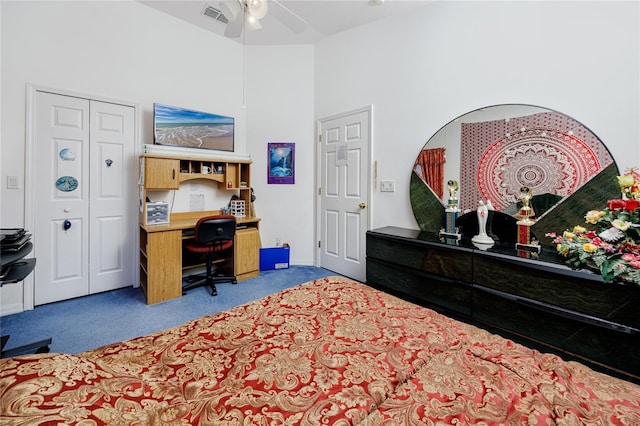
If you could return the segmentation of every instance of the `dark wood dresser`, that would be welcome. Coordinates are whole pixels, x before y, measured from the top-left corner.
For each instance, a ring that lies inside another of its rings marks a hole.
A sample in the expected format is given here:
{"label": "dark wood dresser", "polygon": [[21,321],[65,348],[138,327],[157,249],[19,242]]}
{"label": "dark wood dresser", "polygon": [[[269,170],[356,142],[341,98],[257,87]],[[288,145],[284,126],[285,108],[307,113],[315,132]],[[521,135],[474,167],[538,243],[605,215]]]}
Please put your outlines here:
{"label": "dark wood dresser", "polygon": [[437,235],[430,232],[393,227],[384,227],[367,232],[367,284],[429,307],[449,316],[476,324],[540,350],[558,353],[567,359],[575,359],[601,371],[640,383],[640,287],[632,283],[603,283],[601,276],[586,270],[575,271],[566,266],[554,250],[544,248],[537,259],[519,257],[514,247],[496,246],[482,251],[466,241],[449,244],[441,242]]}

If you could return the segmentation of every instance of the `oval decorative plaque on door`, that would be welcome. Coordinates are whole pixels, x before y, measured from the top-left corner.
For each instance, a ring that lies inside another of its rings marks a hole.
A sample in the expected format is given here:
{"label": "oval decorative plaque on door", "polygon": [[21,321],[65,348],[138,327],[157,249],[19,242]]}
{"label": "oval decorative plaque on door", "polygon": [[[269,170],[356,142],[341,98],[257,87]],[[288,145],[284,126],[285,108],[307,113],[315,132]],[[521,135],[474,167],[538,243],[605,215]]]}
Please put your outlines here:
{"label": "oval decorative plaque on door", "polygon": [[59,153],[59,157],[64,161],[74,161],[76,157],[76,153],[72,150],[69,148],[63,148]]}
{"label": "oval decorative plaque on door", "polygon": [[58,178],[55,184],[57,189],[63,192],[71,192],[78,188],[78,180],[71,176],[63,176]]}

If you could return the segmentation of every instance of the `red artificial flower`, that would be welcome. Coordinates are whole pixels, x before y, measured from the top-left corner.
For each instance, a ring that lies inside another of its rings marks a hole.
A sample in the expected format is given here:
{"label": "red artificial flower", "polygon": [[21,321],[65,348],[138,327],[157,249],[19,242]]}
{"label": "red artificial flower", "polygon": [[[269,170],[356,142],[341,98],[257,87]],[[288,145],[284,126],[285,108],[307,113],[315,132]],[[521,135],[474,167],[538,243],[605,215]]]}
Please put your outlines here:
{"label": "red artificial flower", "polygon": [[640,206],[640,201],[638,200],[632,199],[629,199],[625,200],[625,207],[624,205],[625,210],[630,211],[632,211],[636,209]]}
{"label": "red artificial flower", "polygon": [[619,199],[615,199],[617,200],[609,200],[608,202],[608,206],[610,210],[624,209],[626,205],[626,204],[625,200]]}

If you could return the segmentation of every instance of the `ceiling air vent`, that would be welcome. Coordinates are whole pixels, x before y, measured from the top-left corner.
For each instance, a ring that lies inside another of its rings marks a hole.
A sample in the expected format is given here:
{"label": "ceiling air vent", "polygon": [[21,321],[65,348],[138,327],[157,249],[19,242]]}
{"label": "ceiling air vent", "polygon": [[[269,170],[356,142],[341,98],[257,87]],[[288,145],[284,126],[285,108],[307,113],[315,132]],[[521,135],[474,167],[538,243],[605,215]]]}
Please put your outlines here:
{"label": "ceiling air vent", "polygon": [[224,16],[220,10],[210,5],[207,5],[201,13],[205,15],[223,23],[228,23],[228,19]]}

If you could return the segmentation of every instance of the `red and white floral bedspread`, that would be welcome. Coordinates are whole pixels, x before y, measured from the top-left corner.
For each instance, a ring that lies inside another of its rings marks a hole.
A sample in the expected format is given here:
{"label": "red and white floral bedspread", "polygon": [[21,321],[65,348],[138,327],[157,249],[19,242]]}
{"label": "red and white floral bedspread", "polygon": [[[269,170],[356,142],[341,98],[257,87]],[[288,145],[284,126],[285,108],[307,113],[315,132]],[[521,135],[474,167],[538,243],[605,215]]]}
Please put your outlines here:
{"label": "red and white floral bedspread", "polygon": [[592,371],[578,363],[566,362],[554,355],[542,354],[475,327],[457,321],[344,278],[332,277],[317,280],[214,315],[203,317],[168,330],[79,354],[40,354],[0,360],[0,424],[5,425],[68,424],[151,425],[327,425],[520,424],[544,425],[559,424],[640,425],[640,386]]}

